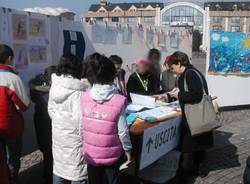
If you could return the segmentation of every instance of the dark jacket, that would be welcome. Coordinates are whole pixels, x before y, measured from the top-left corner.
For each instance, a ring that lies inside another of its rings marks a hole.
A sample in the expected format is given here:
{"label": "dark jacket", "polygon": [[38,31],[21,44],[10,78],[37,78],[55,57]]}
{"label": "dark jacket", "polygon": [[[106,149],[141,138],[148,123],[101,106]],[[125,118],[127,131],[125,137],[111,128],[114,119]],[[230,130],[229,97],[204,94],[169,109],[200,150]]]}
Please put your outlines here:
{"label": "dark jacket", "polygon": [[[33,103],[35,103],[34,121],[36,122],[38,121],[42,122],[46,121],[50,121],[50,118],[48,112],[48,92],[43,92],[32,89],[30,91],[30,96]],[[31,85],[34,85],[41,86],[45,84],[49,84],[49,81],[45,74],[39,74],[41,75],[37,75],[34,79],[33,78],[30,82]]]}
{"label": "dark jacket", "polygon": [[128,101],[131,102],[131,100],[130,93],[134,93],[144,95],[152,95],[156,94],[155,87],[155,83],[154,83],[156,79],[155,79],[153,75],[149,74],[142,74],[144,75],[139,74],[142,80],[148,80],[148,90],[146,91],[140,81],[136,73],[132,73],[134,74],[131,74],[128,80],[127,85],[127,89]]}
{"label": "dark jacket", "polygon": [[163,92],[168,92],[172,90],[176,87],[176,83],[177,81],[176,77],[175,77],[173,72],[167,70],[163,72],[162,71],[161,77],[162,75],[161,80],[161,84]]}
{"label": "dark jacket", "polygon": [[[178,86],[180,91],[178,95],[179,100],[183,115],[182,131],[181,136],[181,151],[184,152],[192,152],[198,149],[204,149],[204,147],[208,147],[213,145],[213,133],[212,131],[207,133],[202,134],[194,137],[192,137],[189,129],[188,126],[184,110],[185,104],[193,104],[198,103],[202,100],[203,94],[203,87],[202,87],[204,84],[205,91],[208,95],[208,88],[207,83],[204,76],[196,69],[191,65],[187,67],[186,67],[185,71],[179,77],[178,82]],[[186,81],[188,89],[188,92],[185,91],[184,86],[184,82],[186,76]],[[200,73],[202,77],[202,81],[201,82],[200,78],[195,71],[192,71],[195,70]]]}

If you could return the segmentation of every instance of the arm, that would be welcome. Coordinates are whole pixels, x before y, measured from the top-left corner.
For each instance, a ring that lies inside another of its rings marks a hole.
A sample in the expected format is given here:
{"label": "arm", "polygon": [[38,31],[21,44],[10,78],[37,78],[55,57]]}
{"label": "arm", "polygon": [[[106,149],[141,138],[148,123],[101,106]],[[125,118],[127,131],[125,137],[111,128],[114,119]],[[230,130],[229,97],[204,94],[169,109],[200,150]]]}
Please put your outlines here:
{"label": "arm", "polygon": [[28,96],[27,95],[25,88],[21,79],[17,76],[16,80],[12,83],[10,85],[10,89],[7,91],[8,95],[13,103],[19,110],[23,111],[23,112],[27,110],[30,104],[30,100]]}
{"label": "arm", "polygon": [[132,77],[130,75],[128,82],[127,83],[127,87],[126,85],[127,89],[128,102],[132,102],[131,101],[130,93],[134,91],[133,88],[133,84],[134,82]]}
{"label": "arm", "polygon": [[52,98],[52,89],[49,94],[48,107],[48,113],[51,119],[52,119],[55,112],[54,103],[54,101],[53,103],[51,96]]}
{"label": "arm", "polygon": [[126,121],[125,108],[124,108],[121,113],[121,114],[118,119],[118,132],[119,138],[122,144],[122,146],[124,150],[126,153],[130,153],[130,151],[132,148],[132,146],[130,138],[129,129]]}
{"label": "arm", "polygon": [[201,101],[203,93],[202,83],[200,78],[195,72],[191,70],[186,73],[186,78],[188,90],[188,92],[182,91],[181,90],[178,94],[178,98],[181,103],[199,103],[197,102]]}

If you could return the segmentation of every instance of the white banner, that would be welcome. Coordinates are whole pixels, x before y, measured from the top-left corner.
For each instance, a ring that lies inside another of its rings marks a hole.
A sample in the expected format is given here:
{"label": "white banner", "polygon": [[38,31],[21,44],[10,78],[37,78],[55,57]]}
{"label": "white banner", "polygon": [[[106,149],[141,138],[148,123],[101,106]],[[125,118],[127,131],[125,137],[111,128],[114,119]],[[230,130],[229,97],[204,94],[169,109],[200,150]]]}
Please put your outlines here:
{"label": "white banner", "polygon": [[180,131],[181,117],[175,119],[164,122],[158,125],[148,129],[144,131],[143,139],[141,155],[140,166],[140,170],[148,166],[159,159],[164,155],[175,148],[178,144],[179,143]]}

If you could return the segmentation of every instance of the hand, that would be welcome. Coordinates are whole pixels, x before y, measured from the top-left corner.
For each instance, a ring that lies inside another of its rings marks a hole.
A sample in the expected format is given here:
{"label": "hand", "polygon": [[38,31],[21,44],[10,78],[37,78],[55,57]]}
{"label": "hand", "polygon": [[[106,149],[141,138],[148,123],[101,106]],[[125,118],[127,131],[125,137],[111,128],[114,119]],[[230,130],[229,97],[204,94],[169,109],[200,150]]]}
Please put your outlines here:
{"label": "hand", "polygon": [[164,100],[166,98],[164,96],[160,95],[154,95],[151,97],[156,99],[154,100]]}
{"label": "hand", "polygon": [[131,162],[132,160],[131,152],[130,151],[126,151],[125,154],[127,158],[127,162]]}
{"label": "hand", "polygon": [[179,99],[178,98],[178,96],[179,90],[175,90],[177,91],[171,92],[168,94],[173,98]]}

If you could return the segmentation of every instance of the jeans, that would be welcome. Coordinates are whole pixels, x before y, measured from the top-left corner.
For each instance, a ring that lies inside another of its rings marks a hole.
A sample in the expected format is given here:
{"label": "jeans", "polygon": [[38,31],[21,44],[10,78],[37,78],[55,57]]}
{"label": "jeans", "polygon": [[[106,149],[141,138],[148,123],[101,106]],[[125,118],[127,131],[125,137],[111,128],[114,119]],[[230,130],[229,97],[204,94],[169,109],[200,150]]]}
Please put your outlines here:
{"label": "jeans", "polygon": [[120,184],[119,171],[120,166],[123,161],[121,157],[117,162],[109,166],[95,166],[88,164],[88,179],[89,184]]}
{"label": "jeans", "polygon": [[22,139],[21,137],[17,139],[3,139],[3,144],[6,150],[7,163],[9,167],[10,172],[12,180],[17,183],[18,181],[18,176],[21,162],[20,161],[22,149]]}
{"label": "jeans", "polygon": [[69,181],[62,178],[58,176],[54,175],[53,176],[53,184],[88,184],[88,181],[87,180],[77,181]]}

